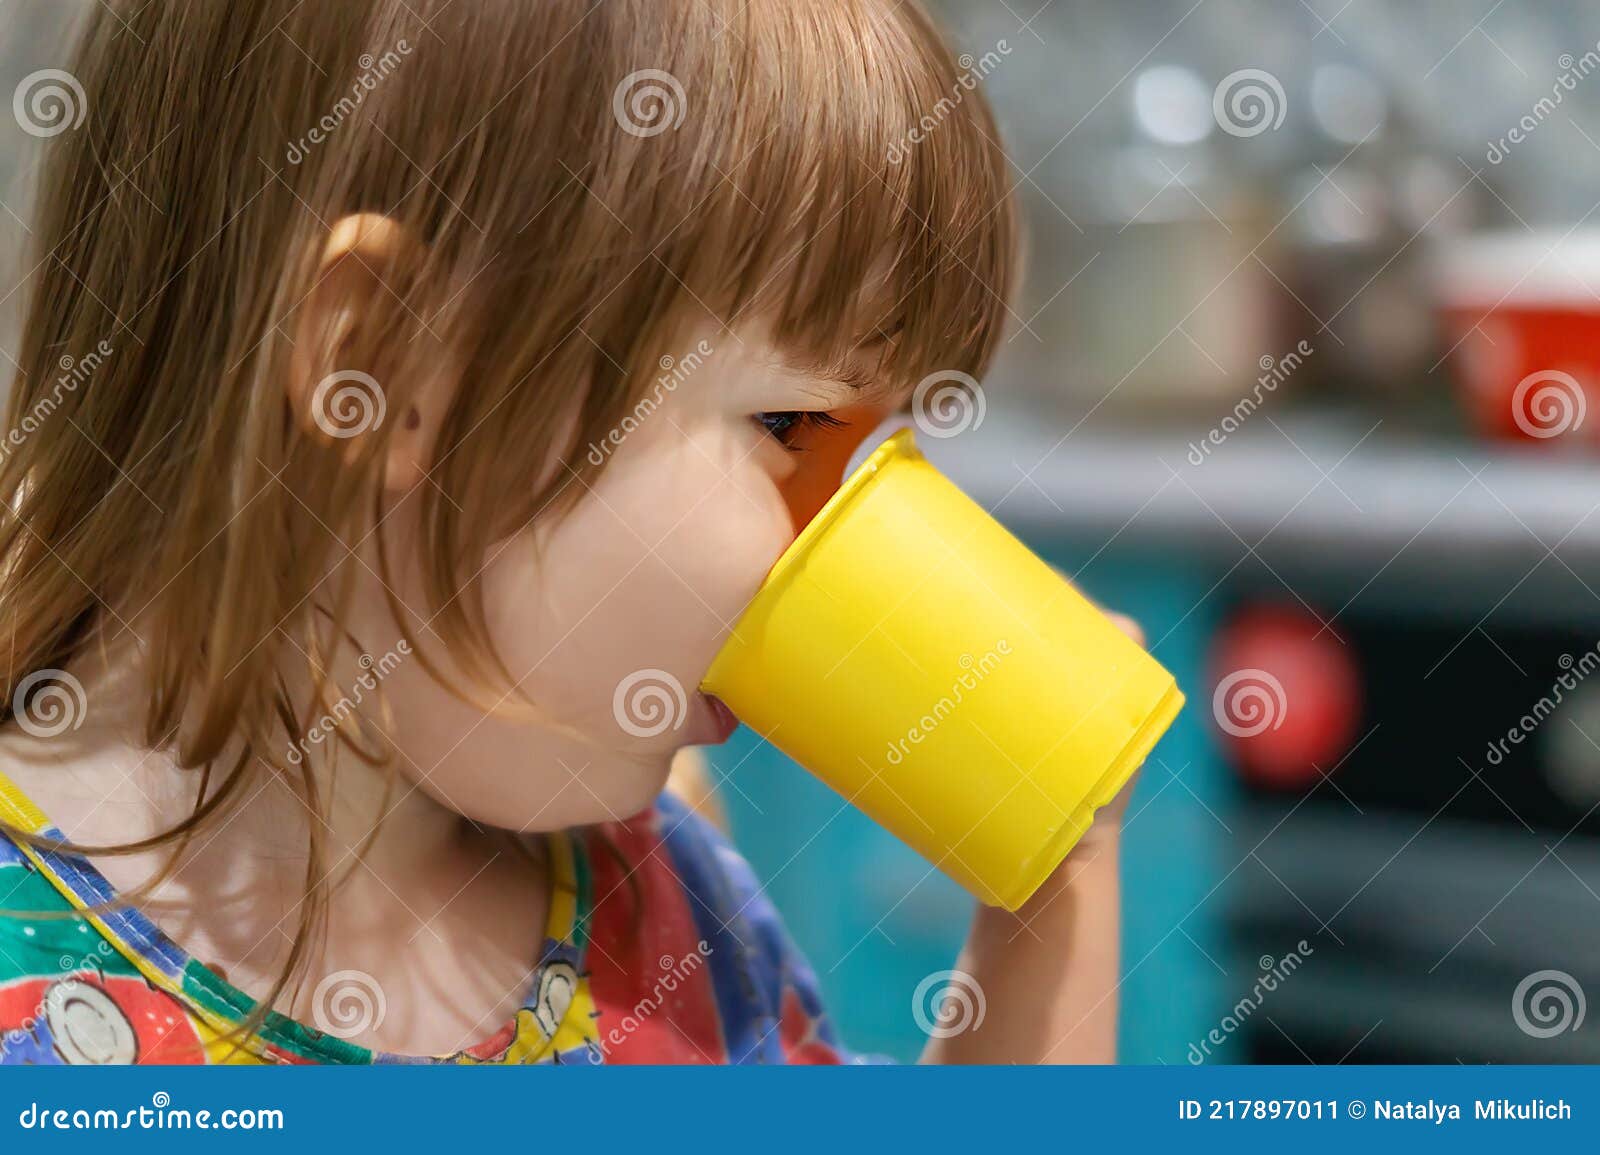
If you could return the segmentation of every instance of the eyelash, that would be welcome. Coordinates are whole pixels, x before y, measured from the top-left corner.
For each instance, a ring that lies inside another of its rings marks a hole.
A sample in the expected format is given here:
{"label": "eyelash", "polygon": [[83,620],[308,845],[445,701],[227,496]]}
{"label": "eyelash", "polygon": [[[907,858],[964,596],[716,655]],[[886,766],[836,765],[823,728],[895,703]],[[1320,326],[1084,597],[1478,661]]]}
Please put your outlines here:
{"label": "eyelash", "polygon": [[774,411],[754,415],[753,420],[769,435],[791,452],[799,452],[798,448],[792,444],[792,438],[798,432],[805,429],[836,429],[847,423],[825,412],[809,411]]}

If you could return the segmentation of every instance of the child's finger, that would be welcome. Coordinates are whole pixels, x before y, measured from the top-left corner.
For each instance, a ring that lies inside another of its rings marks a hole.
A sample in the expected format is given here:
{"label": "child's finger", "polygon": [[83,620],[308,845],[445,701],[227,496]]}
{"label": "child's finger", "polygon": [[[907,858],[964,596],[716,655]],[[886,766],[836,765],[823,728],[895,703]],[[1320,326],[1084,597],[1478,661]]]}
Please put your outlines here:
{"label": "child's finger", "polygon": [[[1139,646],[1144,647],[1146,642],[1146,636],[1142,628],[1137,621],[1127,616],[1107,609],[1094,600],[1090,599],[1115,625]],[[1056,572],[1065,580],[1072,584],[1070,578],[1057,567]]]}
{"label": "child's finger", "polygon": [[1146,640],[1145,634],[1139,623],[1130,617],[1122,614],[1110,611],[1105,611],[1108,618],[1123,632],[1139,646],[1144,647]]}

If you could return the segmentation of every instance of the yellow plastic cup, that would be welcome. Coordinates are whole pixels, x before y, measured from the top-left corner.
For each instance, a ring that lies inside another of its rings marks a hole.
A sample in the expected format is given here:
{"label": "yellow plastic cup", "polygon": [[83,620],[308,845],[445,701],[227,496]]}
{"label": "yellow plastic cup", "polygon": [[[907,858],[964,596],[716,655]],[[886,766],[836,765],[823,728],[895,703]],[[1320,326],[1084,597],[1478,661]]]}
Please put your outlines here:
{"label": "yellow plastic cup", "polygon": [[917,449],[910,430],[900,430],[873,452],[785,551],[737,623],[702,684],[738,717],[985,903],[1015,910],[1044,882],[1147,756],[1183,705],[1174,678],[1085,598],[933,467]]}

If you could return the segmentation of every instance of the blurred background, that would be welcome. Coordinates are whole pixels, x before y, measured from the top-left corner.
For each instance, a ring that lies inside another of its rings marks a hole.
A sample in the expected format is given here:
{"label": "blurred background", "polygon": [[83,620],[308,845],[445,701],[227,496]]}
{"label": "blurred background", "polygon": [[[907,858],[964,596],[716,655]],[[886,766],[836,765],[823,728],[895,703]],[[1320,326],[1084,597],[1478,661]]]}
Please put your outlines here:
{"label": "blurred background", "polygon": [[[951,0],[940,7],[971,74],[996,105],[1027,211],[1029,268],[1008,344],[977,405],[952,408],[947,438],[920,437],[932,458],[1099,601],[1134,615],[1190,697],[1186,712],[1146,766],[1126,830],[1121,1059],[1130,1063],[1600,1061],[1600,1025],[1585,1020],[1585,993],[1600,993],[1600,676],[1600,486],[1600,9],[1583,3],[1171,0]],[[968,905],[954,887],[747,733],[716,755],[738,835],[807,947],[852,1044],[911,1058],[925,1039],[907,1012],[918,981],[951,961]],[[818,910],[844,877],[847,901]]]}
{"label": "blurred background", "polygon": [[[979,394],[922,443],[979,501],[1103,603],[1138,617],[1191,704],[1145,768],[1126,831],[1121,1053],[1124,1062],[1600,1062],[1600,1025],[1586,1021],[1585,992],[1600,992],[1600,820],[1600,516],[1600,341],[1600,10],[1580,0],[1509,4],[1502,0],[967,0],[938,3],[971,78],[996,104],[1028,218],[1029,271],[1002,360]],[[925,1040],[911,1003],[922,980],[951,964],[971,907],[961,891],[747,731],[712,757],[734,832],[815,966],[851,1046],[911,1059]],[[64,31],[87,0],[13,0],[0,11],[0,95],[65,60]],[[38,142],[0,117],[0,258],[16,284]],[[0,361],[11,357],[20,293],[0,299]]]}

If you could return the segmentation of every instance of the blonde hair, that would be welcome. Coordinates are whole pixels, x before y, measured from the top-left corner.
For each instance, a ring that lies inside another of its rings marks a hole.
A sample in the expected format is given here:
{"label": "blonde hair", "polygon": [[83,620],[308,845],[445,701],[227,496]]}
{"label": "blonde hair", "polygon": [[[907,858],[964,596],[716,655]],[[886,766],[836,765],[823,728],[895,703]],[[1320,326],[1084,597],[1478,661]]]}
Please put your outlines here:
{"label": "blonde hair", "polygon": [[[394,306],[352,346],[330,340],[291,350],[314,380],[371,380],[391,415],[405,412],[408,385],[449,354],[461,373],[419,501],[426,602],[456,669],[484,685],[504,678],[473,579],[490,547],[538,517],[558,517],[603,461],[587,457],[655,380],[688,301],[731,321],[761,314],[786,353],[808,364],[837,367],[869,333],[893,334],[881,378],[907,385],[938,369],[982,374],[1000,335],[1014,275],[1016,229],[1007,167],[990,114],[919,5],[888,0],[473,0],[247,0],[108,0],[91,7],[72,71],[87,102],[83,125],[51,142],[38,202],[36,276],[8,412],[13,431],[33,416],[0,465],[13,516],[0,521],[0,614],[13,655],[0,720],[13,720],[32,671],[68,669],[139,622],[147,623],[145,740],[205,774],[194,814],[154,840],[78,850],[111,855],[175,844],[226,818],[264,767],[293,781],[315,813],[322,804],[308,768],[279,758],[329,696],[325,658],[344,636],[348,590],[322,579],[374,522],[391,419],[352,439],[321,436],[292,415],[283,384],[291,369],[288,321],[313,290],[329,226],[354,214],[379,214],[421,241],[374,270]],[[306,895],[289,967],[263,1006],[283,993],[317,923],[322,875],[313,832]],[[305,655],[315,700],[292,701],[280,665],[296,648]],[[106,348],[83,383],[62,390],[60,364]],[[213,776],[213,763],[240,741],[246,754]]]}

